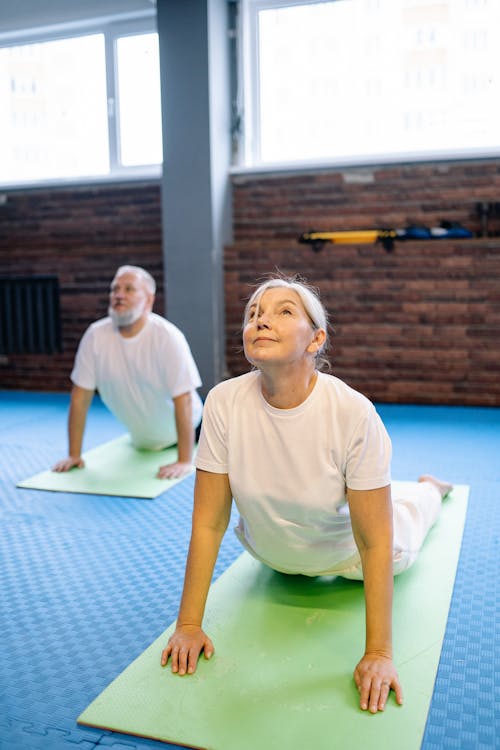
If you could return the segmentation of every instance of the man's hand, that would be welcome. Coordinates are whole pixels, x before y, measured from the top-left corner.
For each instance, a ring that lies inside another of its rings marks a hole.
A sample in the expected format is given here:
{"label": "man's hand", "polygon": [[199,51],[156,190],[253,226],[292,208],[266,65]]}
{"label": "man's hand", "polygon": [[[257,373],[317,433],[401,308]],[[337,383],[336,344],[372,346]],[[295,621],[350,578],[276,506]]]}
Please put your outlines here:
{"label": "man's hand", "polygon": [[212,641],[204,632],[201,627],[194,625],[181,625],[176,628],[161,656],[161,665],[165,667],[170,656],[173,672],[181,675],[195,673],[197,662],[202,650],[206,659],[210,659],[214,652],[214,647]]}
{"label": "man's hand", "polygon": [[360,694],[360,706],[362,710],[368,710],[373,714],[384,710],[390,690],[394,690],[397,703],[401,705],[403,701],[403,695],[397,672],[390,657],[367,653],[363,657],[354,670],[354,680]]}
{"label": "man's hand", "polygon": [[84,468],[85,464],[83,459],[80,457],[68,456],[68,457],[59,461],[52,467],[52,471],[57,472],[66,472],[75,467],[78,468]]}
{"label": "man's hand", "polygon": [[157,478],[164,479],[170,479],[179,478],[188,474],[192,471],[193,467],[191,463],[183,462],[177,462],[169,464],[160,467],[157,474]]}

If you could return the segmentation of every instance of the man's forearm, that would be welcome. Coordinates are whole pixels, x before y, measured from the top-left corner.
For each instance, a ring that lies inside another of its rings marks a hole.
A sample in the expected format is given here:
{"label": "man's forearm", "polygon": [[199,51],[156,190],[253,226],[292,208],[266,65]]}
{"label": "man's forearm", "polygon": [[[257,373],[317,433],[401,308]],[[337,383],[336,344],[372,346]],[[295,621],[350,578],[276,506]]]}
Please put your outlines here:
{"label": "man's forearm", "polygon": [[194,430],[191,425],[189,428],[185,430],[178,431],[178,461],[182,463],[191,463],[193,454],[194,442]]}
{"label": "man's forearm", "polygon": [[193,454],[194,442],[194,429],[192,423],[192,403],[191,394],[189,393],[181,396],[174,400],[176,425],[178,445],[178,461],[181,463],[191,463]]}
{"label": "man's forearm", "polygon": [[93,394],[92,392],[85,393],[77,392],[73,392],[71,400],[68,418],[68,435],[69,455],[75,457],[80,457],[82,449],[83,439],[88,411]]}

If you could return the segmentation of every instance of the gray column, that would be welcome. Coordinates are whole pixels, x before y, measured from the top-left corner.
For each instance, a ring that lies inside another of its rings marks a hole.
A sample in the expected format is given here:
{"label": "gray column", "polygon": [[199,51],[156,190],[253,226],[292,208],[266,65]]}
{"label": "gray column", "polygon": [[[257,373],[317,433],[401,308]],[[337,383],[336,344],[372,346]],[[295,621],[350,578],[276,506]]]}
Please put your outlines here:
{"label": "gray column", "polygon": [[157,0],[162,86],[164,165],[162,187],[163,247],[168,319],[180,327],[189,341],[203,380],[202,394],[223,378],[225,371],[224,300],[223,277],[223,248],[231,239],[231,208],[228,169],[230,164],[230,87],[226,0]]}

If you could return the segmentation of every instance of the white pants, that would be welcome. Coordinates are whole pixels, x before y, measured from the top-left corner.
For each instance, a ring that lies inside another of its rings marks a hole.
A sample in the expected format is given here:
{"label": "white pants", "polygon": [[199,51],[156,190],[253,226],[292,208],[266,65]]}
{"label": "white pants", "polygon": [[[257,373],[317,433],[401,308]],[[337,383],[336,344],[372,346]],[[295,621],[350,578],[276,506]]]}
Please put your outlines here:
{"label": "white pants", "polygon": [[[394,575],[401,573],[414,563],[429,531],[439,517],[442,501],[441,495],[436,486],[429,482],[421,482],[405,486],[404,497],[393,492],[393,540],[394,560],[393,569]],[[343,577],[358,580],[363,580],[361,561],[358,562],[337,574]]]}

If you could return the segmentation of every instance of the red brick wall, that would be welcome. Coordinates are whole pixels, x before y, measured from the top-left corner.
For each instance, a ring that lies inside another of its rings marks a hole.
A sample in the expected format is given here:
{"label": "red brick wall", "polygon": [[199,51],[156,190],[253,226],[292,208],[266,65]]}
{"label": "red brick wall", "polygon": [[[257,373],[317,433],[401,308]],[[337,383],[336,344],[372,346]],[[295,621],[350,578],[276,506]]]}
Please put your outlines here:
{"label": "red brick wall", "polygon": [[385,402],[500,405],[500,219],[489,222],[490,236],[466,240],[400,241],[391,254],[378,245],[327,245],[318,254],[296,240],[301,233],[312,229],[327,231],[381,227],[403,227],[413,223],[436,226],[444,219],[461,222],[479,236],[482,227],[475,208],[476,201],[500,201],[500,161],[375,168],[371,172],[357,171],[328,171],[289,175],[233,176],[234,244],[226,249],[225,272],[226,285],[227,355],[229,375],[236,375],[248,369],[240,348],[240,328],[243,305],[255,280],[277,267],[288,273],[301,273],[319,288],[334,325],[331,358],[334,373],[374,400]]}
{"label": "red brick wall", "polygon": [[154,275],[159,287],[154,310],[163,314],[163,272],[161,226],[160,184],[155,183],[65,188],[11,192],[7,194],[7,202],[0,206],[0,275],[58,274],[60,287],[63,345],[64,353],[51,355],[10,355],[0,359],[0,387],[8,389],[54,391],[67,391],[70,385],[69,377],[78,341],[89,323],[106,314],[109,284],[117,267],[127,263],[144,266]]}
{"label": "red brick wall", "polygon": [[[341,171],[320,171],[295,175],[233,176],[234,208],[234,244],[226,249],[227,361],[231,376],[247,370],[240,346],[241,313],[252,283],[276,266],[289,273],[300,272],[320,288],[335,329],[332,353],[333,371],[374,400],[396,402],[500,405],[500,220],[490,222],[492,237],[467,240],[398,243],[392,255],[379,246],[328,245],[318,254],[296,241],[302,231],[404,226],[414,222],[433,226],[443,219],[460,221],[479,235],[481,227],[474,208],[477,201],[500,201],[500,162],[486,162],[376,168],[372,175],[357,171],[347,181]],[[125,262],[142,265],[150,270],[160,284],[155,311],[163,313],[160,185],[156,183],[11,192],[0,209],[0,275],[58,273],[60,282],[64,352],[59,355],[10,355],[0,362],[0,388],[35,390],[67,390],[75,349],[87,324],[106,313],[108,284],[117,266]]]}

